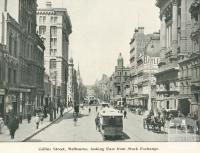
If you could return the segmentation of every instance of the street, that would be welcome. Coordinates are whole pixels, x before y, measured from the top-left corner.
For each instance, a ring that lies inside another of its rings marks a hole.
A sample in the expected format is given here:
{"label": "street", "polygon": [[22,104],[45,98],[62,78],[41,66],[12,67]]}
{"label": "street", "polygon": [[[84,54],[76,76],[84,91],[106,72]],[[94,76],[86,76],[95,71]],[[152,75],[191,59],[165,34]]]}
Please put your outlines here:
{"label": "street", "polygon": [[41,142],[39,141],[52,142],[72,141],[81,142],[89,142],[96,141],[94,142],[109,141],[142,141],[167,141],[168,136],[166,135],[168,134],[160,134],[149,131],[143,128],[142,119],[143,121],[142,116],[139,116],[134,114],[130,112],[129,111],[127,115],[128,119],[124,119],[124,126],[123,130],[124,134],[123,138],[119,140],[103,140],[101,133],[96,130],[95,123],[96,111],[94,106],[91,106],[91,112],[92,113],[88,114],[88,106],[87,108],[86,106],[84,110],[81,110],[81,114],[79,118],[78,119],[77,123],[75,126],[73,119],[73,112],[66,113],[63,118],[60,119],[46,129],[30,139],[29,141],[32,142]]}

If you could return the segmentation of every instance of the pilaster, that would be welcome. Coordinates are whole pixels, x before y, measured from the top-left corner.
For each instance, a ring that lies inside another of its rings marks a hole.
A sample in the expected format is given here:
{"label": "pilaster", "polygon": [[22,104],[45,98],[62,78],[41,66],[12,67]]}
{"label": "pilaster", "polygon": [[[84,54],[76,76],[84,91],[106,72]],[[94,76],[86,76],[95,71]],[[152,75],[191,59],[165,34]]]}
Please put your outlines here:
{"label": "pilaster", "polygon": [[178,19],[177,21],[178,17],[176,16],[178,16],[177,1],[175,0],[173,1],[172,12],[172,46],[171,44],[172,48],[172,52],[174,56],[175,55],[176,57],[177,53],[177,41],[178,35],[177,31],[178,25],[178,21],[177,23]]}

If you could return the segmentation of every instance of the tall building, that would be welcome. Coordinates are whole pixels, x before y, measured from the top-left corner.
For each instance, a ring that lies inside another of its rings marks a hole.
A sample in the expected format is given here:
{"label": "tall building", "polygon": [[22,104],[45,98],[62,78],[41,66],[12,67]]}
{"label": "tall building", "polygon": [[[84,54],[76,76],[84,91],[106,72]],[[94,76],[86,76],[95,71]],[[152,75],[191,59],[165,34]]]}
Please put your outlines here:
{"label": "tall building", "polygon": [[67,89],[68,67],[68,56],[69,36],[72,31],[71,21],[66,9],[64,8],[53,8],[51,2],[47,1],[46,3],[46,7],[44,8],[38,8],[37,13],[37,30],[39,34],[42,38],[43,39],[46,50],[44,55],[44,59],[45,71],[49,76],[52,83],[51,88],[51,101],[57,104],[63,103],[63,104],[67,102]]}
{"label": "tall building", "polygon": [[[189,12],[190,7],[193,0],[157,0],[156,6],[160,8],[160,21],[161,19],[160,42],[161,46],[160,55],[161,60],[159,64],[159,71],[156,75],[157,81],[157,94],[159,99],[158,104],[161,108],[170,109],[178,109],[186,115],[190,112],[190,102],[186,97],[182,95],[183,91],[181,89],[181,83],[190,85],[190,81],[185,77],[180,79],[180,69],[178,64],[191,54],[192,42],[190,37],[191,31],[191,16]],[[191,94],[188,87],[184,89],[188,91],[184,93]]]}
{"label": "tall building", "polygon": [[0,3],[0,43],[4,44],[6,52],[4,58],[5,56],[5,61],[4,65],[5,73],[3,74],[5,78],[3,83],[4,85],[0,87],[1,88],[6,91],[4,97],[4,108],[5,112],[4,117],[11,110],[17,115],[24,117],[26,117],[27,113],[33,113],[36,108],[42,105],[43,101],[44,89],[44,59],[43,61],[44,49],[45,49],[42,41],[39,37],[36,32],[36,6],[37,8],[36,0],[31,0],[27,2],[27,0],[1,0]]}
{"label": "tall building", "polygon": [[1,117],[4,116],[5,112],[4,105],[5,105],[4,100],[6,94],[5,87],[6,86],[5,83],[5,64],[6,60],[5,58],[6,54],[6,50],[5,45],[0,44],[0,115]]}
{"label": "tall building", "polygon": [[130,92],[129,103],[134,106],[139,106],[146,110],[152,109],[156,97],[155,94],[155,79],[154,75],[157,71],[158,67],[158,63],[160,59],[159,55],[160,45],[160,37],[159,33],[148,34],[144,34],[144,28],[142,27],[138,27],[140,28],[136,29],[132,39],[131,38],[130,47],[130,62],[131,66],[130,81]]}
{"label": "tall building", "polygon": [[189,12],[191,23],[191,28],[188,32],[189,37],[190,36],[192,43],[191,48],[189,48],[190,53],[186,56],[182,55],[180,61],[179,59],[180,73],[180,78],[179,76],[180,84],[180,94],[179,98],[181,103],[183,104],[181,109],[184,110],[182,111],[187,110],[188,113],[189,111],[191,115],[198,114],[199,118],[200,116],[200,66],[200,32],[199,34],[200,26],[200,1],[198,0],[192,0],[190,4],[190,5],[187,6]]}

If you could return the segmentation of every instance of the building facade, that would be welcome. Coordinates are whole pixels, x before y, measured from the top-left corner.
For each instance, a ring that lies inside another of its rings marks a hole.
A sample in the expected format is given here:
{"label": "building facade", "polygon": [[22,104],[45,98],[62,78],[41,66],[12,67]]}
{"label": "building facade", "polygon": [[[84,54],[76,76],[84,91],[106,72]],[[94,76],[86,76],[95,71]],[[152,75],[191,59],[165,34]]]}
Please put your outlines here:
{"label": "building facade", "polygon": [[[179,109],[183,114],[187,115],[190,111],[190,103],[185,96],[186,92],[183,97],[180,95],[184,92],[181,90],[181,84],[185,83],[189,85],[188,78],[184,77],[180,77],[181,75],[179,63],[191,54],[192,42],[190,37],[191,29],[191,19],[189,11],[189,8],[192,2],[191,0],[172,0],[174,1],[169,0],[163,1],[165,0],[157,0],[156,6],[160,8],[160,14],[161,26],[160,35],[161,45],[160,56],[161,60],[159,64],[159,71],[156,75],[157,81],[157,88],[156,92],[157,92],[158,107],[166,109]],[[188,89],[187,93],[189,94],[190,92]]]}
{"label": "building facade", "polygon": [[148,34],[144,34],[144,28],[142,27],[138,27],[138,29],[135,29],[135,32],[129,44],[130,44],[130,63],[131,67],[130,78],[130,91],[129,104],[133,106],[139,106],[146,110],[152,108],[153,103],[155,103],[155,80],[154,73],[157,72],[158,67],[158,63],[160,59],[159,56],[160,42],[159,33]]}
{"label": "building facade", "polygon": [[187,107],[183,109],[185,109],[189,111],[191,115],[198,114],[199,114],[200,109],[199,108],[199,96],[200,90],[199,86],[200,80],[200,42],[200,32],[199,34],[200,26],[200,12],[199,14],[200,6],[200,1],[196,0],[195,0],[189,5],[188,6],[189,10],[188,10],[191,16],[191,29],[189,34],[191,39],[192,43],[189,54],[186,56],[182,56],[180,60],[179,59],[180,73],[180,97],[181,102],[185,104],[183,106]]}
{"label": "building facade", "polygon": [[[3,89],[7,91],[4,100],[4,108],[5,112],[4,117],[11,110],[17,115],[24,117],[26,117],[27,113],[33,113],[36,108],[40,105],[42,105],[44,92],[44,82],[43,84],[44,68],[43,59],[44,49],[45,49],[42,41],[36,33],[36,9],[37,5],[35,0],[31,0],[28,4],[26,0],[2,0],[0,9],[1,15],[0,20],[0,31],[1,43],[5,45],[6,50],[5,57],[6,61],[4,67],[5,69],[4,78],[5,76]],[[13,9],[13,5],[15,5],[17,9]]]}
{"label": "building facade", "polygon": [[123,99],[120,98],[122,98],[126,99],[128,97],[127,92],[126,92],[129,87],[130,69],[129,67],[125,67],[124,64],[124,60],[121,53],[120,53],[118,58],[117,61],[117,66],[115,66],[115,70],[111,77],[109,85],[110,86],[109,90],[110,96],[109,96],[111,101],[114,102],[116,102]]}
{"label": "building facade", "polygon": [[54,102],[57,106],[57,104],[64,103],[63,104],[67,102],[67,89],[68,67],[68,55],[69,35],[70,35],[72,31],[71,22],[68,14],[66,9],[64,8],[53,8],[51,2],[48,1],[46,4],[46,8],[39,8],[37,11],[37,30],[39,34],[42,38],[43,39],[46,50],[44,55],[44,59],[45,71],[49,76],[52,83],[51,88],[51,93],[50,97],[52,102]]}

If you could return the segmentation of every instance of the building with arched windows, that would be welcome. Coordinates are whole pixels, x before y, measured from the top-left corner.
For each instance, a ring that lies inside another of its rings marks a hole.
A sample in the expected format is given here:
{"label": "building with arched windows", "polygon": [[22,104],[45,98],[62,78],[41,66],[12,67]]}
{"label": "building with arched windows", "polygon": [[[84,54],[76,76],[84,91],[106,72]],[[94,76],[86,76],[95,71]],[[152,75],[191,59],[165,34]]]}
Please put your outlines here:
{"label": "building with arched windows", "polygon": [[[156,6],[160,8],[161,32],[161,48],[160,53],[161,61],[159,64],[159,71],[156,75],[157,79],[157,84],[159,84],[157,91],[160,100],[159,105],[161,108],[168,109],[173,109],[180,110],[185,116],[192,112],[197,105],[193,106],[193,97],[191,89],[192,83],[191,79],[193,76],[192,70],[195,64],[187,60],[192,58],[197,50],[194,47],[195,41],[192,40],[193,36],[193,31],[195,31],[195,28],[199,26],[199,23],[194,23],[194,15],[191,19],[191,14],[189,10],[193,9],[191,7],[196,0],[179,0],[157,0]],[[199,11],[193,11],[197,13]],[[195,14],[195,20],[197,19]],[[195,46],[200,46],[196,44]]]}
{"label": "building with arched windows", "polygon": [[200,31],[199,33],[200,27],[200,1],[198,0],[192,0],[190,4],[189,6],[188,4],[188,12],[190,16],[191,30],[189,31],[189,35],[191,43],[191,48],[189,48],[189,55],[187,56],[182,56],[181,60],[179,61],[180,71],[180,95],[179,100],[182,107],[181,109],[183,110],[187,110],[192,114],[190,115],[199,114],[199,118],[200,116]]}
{"label": "building with arched windows", "polygon": [[126,91],[128,90],[130,86],[129,84],[130,72],[130,68],[124,66],[124,60],[121,53],[120,53],[117,59],[117,65],[115,66],[115,70],[111,77],[110,77],[108,89],[110,94],[110,96],[109,96],[112,101],[116,101],[122,98],[125,98],[129,96]]}

